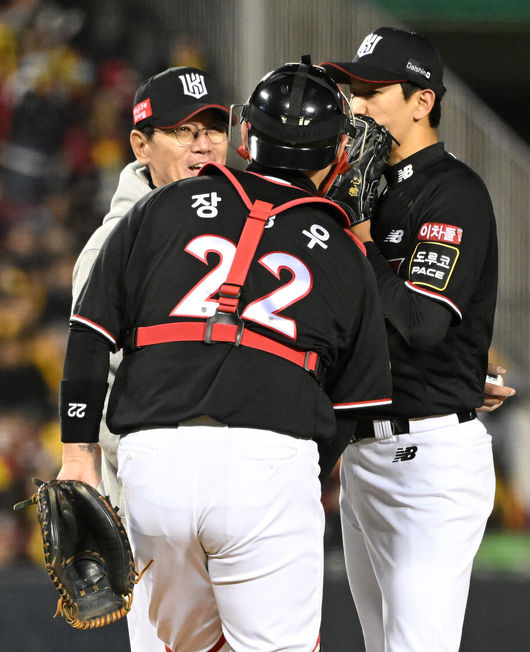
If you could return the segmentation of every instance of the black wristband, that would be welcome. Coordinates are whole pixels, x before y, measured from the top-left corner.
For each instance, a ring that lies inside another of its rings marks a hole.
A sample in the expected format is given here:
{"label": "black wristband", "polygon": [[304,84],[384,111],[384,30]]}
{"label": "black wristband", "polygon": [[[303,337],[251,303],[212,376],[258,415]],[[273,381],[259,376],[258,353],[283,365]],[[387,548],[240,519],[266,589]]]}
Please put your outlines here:
{"label": "black wristband", "polygon": [[108,385],[106,382],[95,382],[86,380],[70,380],[65,379],[61,380],[60,392],[59,409],[61,425],[61,442],[66,443],[91,443],[98,442],[100,422]]}

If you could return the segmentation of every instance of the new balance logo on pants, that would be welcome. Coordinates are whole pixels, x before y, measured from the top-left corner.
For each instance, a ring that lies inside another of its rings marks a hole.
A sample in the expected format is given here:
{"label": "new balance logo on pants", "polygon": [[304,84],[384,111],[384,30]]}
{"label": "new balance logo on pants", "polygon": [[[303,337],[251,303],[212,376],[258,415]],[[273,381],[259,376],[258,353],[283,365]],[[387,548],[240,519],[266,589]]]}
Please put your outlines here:
{"label": "new balance logo on pants", "polygon": [[404,461],[408,461],[413,459],[416,455],[417,450],[418,450],[417,446],[411,446],[404,448],[397,448],[395,456],[392,462]]}

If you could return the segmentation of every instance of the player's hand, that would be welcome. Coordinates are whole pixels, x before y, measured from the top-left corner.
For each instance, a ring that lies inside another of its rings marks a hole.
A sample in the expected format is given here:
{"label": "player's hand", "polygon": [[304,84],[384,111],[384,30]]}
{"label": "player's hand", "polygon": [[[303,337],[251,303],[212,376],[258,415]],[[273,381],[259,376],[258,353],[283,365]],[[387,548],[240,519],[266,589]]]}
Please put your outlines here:
{"label": "player's hand", "polygon": [[62,466],[57,477],[58,480],[79,480],[85,482],[95,488],[97,487],[101,479],[100,472],[100,450],[99,445],[95,444],[65,443],[63,446],[63,453]]}
{"label": "player's hand", "polygon": [[350,228],[351,232],[362,242],[372,241],[371,230],[371,221],[369,219],[354,225]]}
{"label": "player's hand", "polygon": [[[488,376],[484,387],[484,404],[476,412],[487,413],[494,411],[502,405],[506,398],[510,397],[516,394],[516,390],[510,387],[504,386],[502,375],[506,373],[505,369],[499,366],[489,363],[487,372]],[[497,382],[489,382],[488,377],[497,377]]]}

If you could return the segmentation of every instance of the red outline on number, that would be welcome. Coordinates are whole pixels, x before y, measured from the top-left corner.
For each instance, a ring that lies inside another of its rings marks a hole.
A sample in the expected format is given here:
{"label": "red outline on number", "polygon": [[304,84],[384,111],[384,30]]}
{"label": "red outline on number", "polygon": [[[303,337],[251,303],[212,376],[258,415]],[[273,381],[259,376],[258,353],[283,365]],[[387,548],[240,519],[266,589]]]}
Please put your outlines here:
{"label": "red outline on number", "polygon": [[[178,307],[202,284],[221,267],[225,258],[222,251],[215,249],[207,249],[204,253],[204,259],[188,249],[194,241],[203,239],[205,237],[211,237],[225,241],[231,244],[234,248],[234,256],[236,248],[235,245],[230,239],[214,234],[204,234],[189,241],[185,248],[185,252],[191,255],[204,264],[208,266],[207,258],[209,253],[213,253],[218,254],[220,258],[215,267],[202,277],[175,306],[169,314],[171,316],[204,317],[204,314],[200,315],[189,313],[175,313]],[[203,302],[218,303],[217,299],[210,298],[217,293],[222,282]]]}
{"label": "red outline on number", "polygon": [[[286,283],[275,289],[266,295],[258,298],[247,305],[243,311],[241,317],[282,335],[292,340],[297,340],[297,325],[295,320],[280,314],[285,309],[307,296],[313,288],[314,282],[312,272],[303,260],[299,257],[289,253],[276,250],[265,254],[258,261],[269,273],[279,280],[281,270],[286,268],[291,274],[292,278]],[[276,272],[263,262],[266,257],[275,254],[279,254],[295,260],[306,269],[309,279],[309,286],[307,290],[290,301],[267,313],[272,314],[293,324],[294,332],[292,336],[282,330],[262,321],[252,318],[245,317],[248,308],[264,301],[268,298],[288,287],[296,282],[297,278],[295,270],[287,265],[280,265]],[[174,307],[168,315],[172,317],[180,317],[205,318],[205,313],[179,313],[175,312],[211,275],[218,271],[226,258],[218,248],[209,248],[199,255],[189,249],[191,244],[204,238],[211,238],[228,243],[234,248],[234,256],[237,247],[230,239],[214,234],[203,234],[189,241],[184,250],[202,263],[208,265],[207,258],[209,253],[215,253],[220,257],[219,262],[198,281]],[[201,306],[206,302],[217,303],[217,300],[211,298],[219,289],[224,281],[205,299],[201,299]]]}
{"label": "red outline on number", "polygon": [[[313,287],[313,277],[309,268],[300,258],[287,252],[277,251],[273,251],[265,254],[257,261],[276,278],[280,281],[280,273],[282,269],[287,269],[291,274],[291,280],[277,288],[268,294],[249,303],[244,310],[241,317],[279,333],[293,340],[297,340],[297,328],[296,321],[279,313],[308,295],[311,291]],[[273,314],[292,323],[294,327],[294,335],[292,336],[286,333],[279,328],[275,328],[271,325],[245,316],[245,314],[250,307],[262,302],[296,282],[296,274],[293,269],[285,265],[281,265],[276,272],[270,267],[263,262],[264,258],[274,254],[278,254],[285,255],[297,260],[308,272],[310,283],[308,290],[288,303],[280,306],[277,310],[272,311]]]}

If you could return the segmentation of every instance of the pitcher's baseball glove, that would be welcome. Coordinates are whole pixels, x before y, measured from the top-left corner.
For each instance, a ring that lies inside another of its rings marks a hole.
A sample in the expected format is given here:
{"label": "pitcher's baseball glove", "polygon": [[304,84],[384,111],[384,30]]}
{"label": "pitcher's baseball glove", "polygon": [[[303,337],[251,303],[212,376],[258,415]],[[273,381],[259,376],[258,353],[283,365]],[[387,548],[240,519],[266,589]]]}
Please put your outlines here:
{"label": "pitcher's baseball glove", "polygon": [[136,573],[128,537],[118,515],[106,498],[88,484],[80,481],[69,480],[45,482],[34,480],[39,489],[31,498],[14,506],[14,509],[21,509],[31,504],[37,504],[39,521],[43,540],[45,563],[49,574],[60,595],[56,615],[60,613],[73,628],[84,629],[97,628],[122,618],[130,610]]}
{"label": "pitcher's baseball glove", "polygon": [[347,161],[349,165],[347,171],[337,177],[328,191],[326,196],[340,205],[349,214],[352,225],[371,218],[373,207],[378,195],[378,189],[384,168],[390,155],[393,139],[389,131],[369,117],[361,115],[355,115],[353,121],[355,129],[355,134],[349,146]]}

